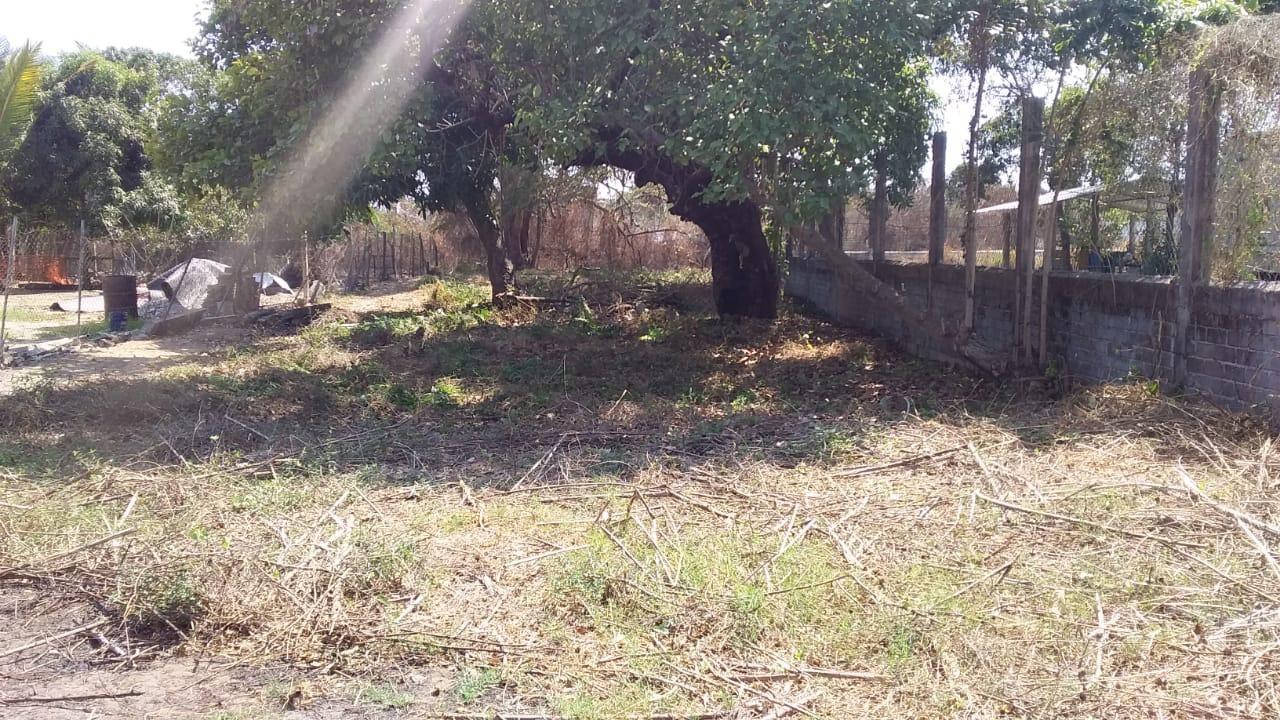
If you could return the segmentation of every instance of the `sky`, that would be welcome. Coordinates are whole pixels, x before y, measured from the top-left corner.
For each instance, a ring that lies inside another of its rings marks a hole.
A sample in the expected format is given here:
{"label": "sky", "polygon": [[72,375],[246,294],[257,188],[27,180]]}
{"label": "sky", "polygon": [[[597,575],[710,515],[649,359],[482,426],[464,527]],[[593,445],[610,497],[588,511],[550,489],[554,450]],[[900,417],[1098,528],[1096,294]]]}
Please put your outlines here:
{"label": "sky", "polygon": [[[188,42],[197,32],[197,18],[205,11],[205,0],[0,0],[0,35],[16,45],[29,39],[41,43],[45,54],[56,54],[75,50],[79,43],[91,47],[138,47],[184,55],[191,55]],[[952,82],[936,78],[932,84],[945,103],[940,114],[939,125],[949,133],[948,168],[962,164],[968,117],[971,111],[966,105],[963,91],[957,92]]]}
{"label": "sky", "polygon": [[43,52],[53,54],[75,50],[79,44],[95,47],[144,47],[159,51],[185,55],[191,55],[188,42],[197,32],[196,16],[204,11],[204,0],[0,0],[0,35],[16,46],[28,40],[41,43]]}

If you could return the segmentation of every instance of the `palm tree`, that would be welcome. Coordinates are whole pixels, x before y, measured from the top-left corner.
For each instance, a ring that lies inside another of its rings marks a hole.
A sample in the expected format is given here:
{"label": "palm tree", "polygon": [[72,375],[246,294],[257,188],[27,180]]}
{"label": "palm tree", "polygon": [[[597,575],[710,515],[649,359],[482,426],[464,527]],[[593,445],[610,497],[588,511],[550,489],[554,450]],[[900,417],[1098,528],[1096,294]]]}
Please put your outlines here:
{"label": "palm tree", "polygon": [[30,124],[40,85],[39,46],[29,42],[22,47],[11,52],[7,44],[0,45],[0,168],[7,156],[22,140]]}

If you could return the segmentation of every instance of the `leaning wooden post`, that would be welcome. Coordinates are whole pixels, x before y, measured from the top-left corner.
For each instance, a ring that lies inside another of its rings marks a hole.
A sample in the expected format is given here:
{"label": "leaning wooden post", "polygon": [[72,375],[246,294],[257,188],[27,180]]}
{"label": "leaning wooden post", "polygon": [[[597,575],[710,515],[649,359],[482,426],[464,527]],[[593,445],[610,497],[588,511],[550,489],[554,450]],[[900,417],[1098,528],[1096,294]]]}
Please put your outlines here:
{"label": "leaning wooden post", "polygon": [[4,286],[3,305],[0,309],[0,365],[2,365],[6,346],[7,333],[6,335],[7,312],[11,290],[15,280],[16,248],[18,223],[16,215],[11,222],[9,234],[8,255],[6,259],[5,280]]}
{"label": "leaning wooden post", "polygon": [[931,198],[928,255],[928,277],[927,300],[928,307],[933,307],[933,278],[935,269],[942,262],[947,230],[946,183],[946,158],[947,136],[945,132],[938,132],[933,135],[932,147],[933,161],[930,194]]}
{"label": "leaning wooden post", "polygon": [[79,232],[79,252],[77,282],[77,329],[81,326],[83,291],[84,287],[86,245],[86,228],[85,221],[82,219],[80,223]]}
{"label": "leaning wooden post", "polygon": [[1040,98],[1026,98],[1023,102],[1022,143],[1019,189],[1019,203],[1016,230],[1016,237],[1022,282],[1020,290],[1022,294],[1019,333],[1024,362],[1032,358],[1031,338],[1031,321],[1033,306],[1033,287],[1036,258],[1036,222],[1039,206],[1041,171],[1041,151],[1043,139],[1043,120],[1045,101]]}
{"label": "leaning wooden post", "polygon": [[1208,69],[1196,69],[1190,77],[1186,168],[1181,229],[1179,275],[1176,285],[1175,329],[1174,338],[1174,385],[1180,388],[1185,385],[1188,377],[1187,364],[1195,287],[1207,280],[1207,269],[1203,261],[1205,251],[1212,241],[1215,216],[1215,193],[1218,170],[1221,91]]}

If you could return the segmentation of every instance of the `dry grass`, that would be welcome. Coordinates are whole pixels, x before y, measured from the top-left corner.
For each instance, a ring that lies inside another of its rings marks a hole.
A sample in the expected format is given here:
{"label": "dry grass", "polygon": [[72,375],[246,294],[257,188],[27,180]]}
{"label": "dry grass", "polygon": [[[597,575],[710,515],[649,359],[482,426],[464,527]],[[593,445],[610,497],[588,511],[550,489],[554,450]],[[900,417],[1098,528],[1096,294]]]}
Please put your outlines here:
{"label": "dry grass", "polygon": [[[1012,396],[793,315],[777,326],[725,325],[708,319],[696,285],[649,280],[640,287],[600,278],[569,282],[577,302],[494,315],[467,285],[438,283],[387,298],[415,312],[332,321],[295,337],[272,338],[154,377],[94,388],[44,387],[0,402],[0,566],[1,583],[92,603],[104,634],[134,659],[113,657],[109,647],[79,651],[123,666],[175,657],[274,669],[287,685],[263,687],[244,704],[255,718],[345,692],[353,706],[429,716],[646,717],[1190,717],[1259,718],[1279,713],[1280,569],[1270,548],[1280,541],[1275,455],[1268,435],[1246,419],[1154,396],[1138,385],[1089,390],[1055,402]],[[544,295],[563,294],[565,278],[539,278]]]}

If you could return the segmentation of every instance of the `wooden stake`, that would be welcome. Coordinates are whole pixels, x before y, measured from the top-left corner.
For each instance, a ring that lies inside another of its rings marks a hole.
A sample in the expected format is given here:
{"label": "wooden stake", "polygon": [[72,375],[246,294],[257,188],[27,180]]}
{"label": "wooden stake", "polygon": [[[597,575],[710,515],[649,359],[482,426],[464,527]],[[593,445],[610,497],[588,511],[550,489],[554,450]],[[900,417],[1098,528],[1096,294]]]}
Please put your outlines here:
{"label": "wooden stake", "polygon": [[310,303],[311,293],[311,276],[309,242],[309,236],[305,231],[302,238],[303,250],[303,276],[301,286],[295,290],[295,306],[302,307]]}

